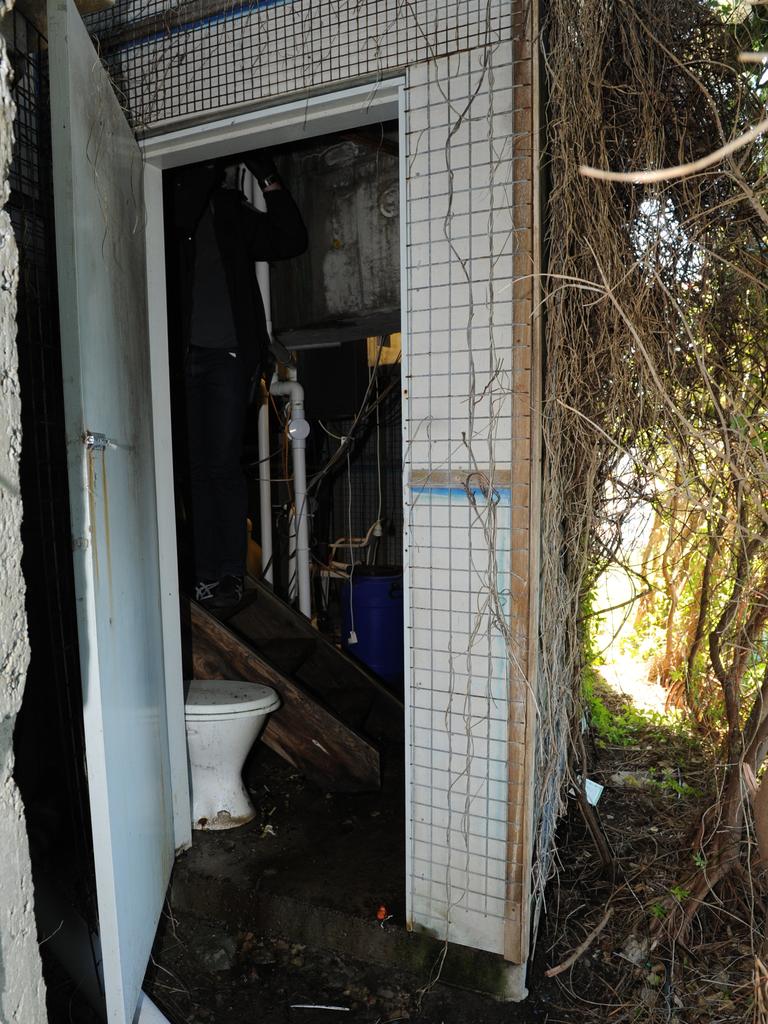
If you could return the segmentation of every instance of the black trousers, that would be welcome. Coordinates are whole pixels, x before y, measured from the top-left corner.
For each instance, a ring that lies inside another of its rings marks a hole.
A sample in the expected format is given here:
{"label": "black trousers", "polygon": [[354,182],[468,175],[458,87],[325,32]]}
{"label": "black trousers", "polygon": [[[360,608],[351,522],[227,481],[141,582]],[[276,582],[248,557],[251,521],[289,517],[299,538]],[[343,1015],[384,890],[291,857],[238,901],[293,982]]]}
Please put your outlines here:
{"label": "black trousers", "polygon": [[254,370],[237,354],[214,348],[189,347],[185,367],[187,433],[194,567],[196,580],[217,580],[226,575],[242,576],[245,570],[246,548],[247,485],[241,466],[242,445],[250,382]]}

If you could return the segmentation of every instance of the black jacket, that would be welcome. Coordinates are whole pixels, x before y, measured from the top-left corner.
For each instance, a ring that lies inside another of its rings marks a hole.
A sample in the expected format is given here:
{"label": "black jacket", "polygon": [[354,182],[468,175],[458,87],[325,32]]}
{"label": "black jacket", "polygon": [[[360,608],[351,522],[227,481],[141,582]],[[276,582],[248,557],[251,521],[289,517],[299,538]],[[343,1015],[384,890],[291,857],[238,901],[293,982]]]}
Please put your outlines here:
{"label": "black jacket", "polygon": [[265,192],[267,212],[256,211],[238,190],[213,187],[205,169],[198,169],[195,177],[179,175],[173,185],[173,217],[178,255],[177,306],[176,324],[180,347],[185,352],[189,345],[195,261],[195,230],[207,203],[211,203],[216,238],[224,270],[239,349],[254,370],[264,364],[270,342],[267,334],[265,312],[255,274],[254,262],[286,259],[300,254],[307,248],[307,233],[300,213],[288,191],[284,189]]}

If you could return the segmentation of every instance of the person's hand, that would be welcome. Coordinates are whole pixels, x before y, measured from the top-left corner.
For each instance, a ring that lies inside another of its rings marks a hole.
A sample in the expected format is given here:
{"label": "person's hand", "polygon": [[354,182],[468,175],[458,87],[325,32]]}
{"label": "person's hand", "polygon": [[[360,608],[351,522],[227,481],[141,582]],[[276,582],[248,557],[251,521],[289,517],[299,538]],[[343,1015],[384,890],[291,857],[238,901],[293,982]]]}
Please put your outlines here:
{"label": "person's hand", "polygon": [[262,191],[266,191],[281,187],[280,179],[273,159],[269,150],[263,149],[253,151],[244,155],[242,159],[244,164],[257,180]]}

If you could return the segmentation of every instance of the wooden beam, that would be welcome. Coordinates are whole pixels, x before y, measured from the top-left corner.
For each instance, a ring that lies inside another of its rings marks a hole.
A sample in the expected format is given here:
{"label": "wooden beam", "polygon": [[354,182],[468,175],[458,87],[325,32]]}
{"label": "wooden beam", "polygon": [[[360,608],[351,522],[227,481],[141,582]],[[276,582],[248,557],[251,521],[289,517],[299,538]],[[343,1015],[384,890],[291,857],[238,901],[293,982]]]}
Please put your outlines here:
{"label": "wooden beam", "polygon": [[518,241],[513,284],[516,323],[526,314],[525,328],[515,330],[515,343],[530,352],[529,394],[517,394],[515,414],[530,417],[528,459],[516,459],[512,475],[519,473],[518,486],[527,488],[528,549],[525,570],[525,586],[519,590],[512,614],[512,633],[526,649],[518,651],[524,670],[524,678],[511,666],[510,699],[520,700],[524,709],[523,736],[519,722],[520,705],[510,704],[508,822],[504,957],[520,965],[529,958],[531,936],[532,869],[535,841],[534,824],[537,714],[538,623],[540,554],[542,343],[539,310],[541,263],[539,56],[539,0],[515,0],[513,15],[513,74],[515,105],[515,133],[525,133],[521,154],[521,172],[513,190],[513,221]]}
{"label": "wooden beam", "polygon": [[276,690],[282,701],[282,707],[271,715],[261,738],[263,742],[319,786],[333,792],[355,792],[377,790],[380,786],[379,752],[293,679],[279,671],[225,625],[194,602],[189,603],[193,670],[195,678],[243,680],[262,683]]}

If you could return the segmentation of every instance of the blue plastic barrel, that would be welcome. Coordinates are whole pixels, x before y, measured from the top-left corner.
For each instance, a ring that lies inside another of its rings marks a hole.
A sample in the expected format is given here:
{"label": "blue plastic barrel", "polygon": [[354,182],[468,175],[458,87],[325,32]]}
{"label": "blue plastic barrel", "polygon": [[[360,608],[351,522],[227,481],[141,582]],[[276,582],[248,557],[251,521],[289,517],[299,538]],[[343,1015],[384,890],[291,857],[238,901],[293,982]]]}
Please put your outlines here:
{"label": "blue plastic barrel", "polygon": [[[356,567],[351,582],[343,583],[342,598],[342,646],[350,654],[362,662],[394,689],[402,689],[404,673],[403,616],[403,570],[366,567]],[[350,637],[353,627],[357,642],[351,644]]]}

